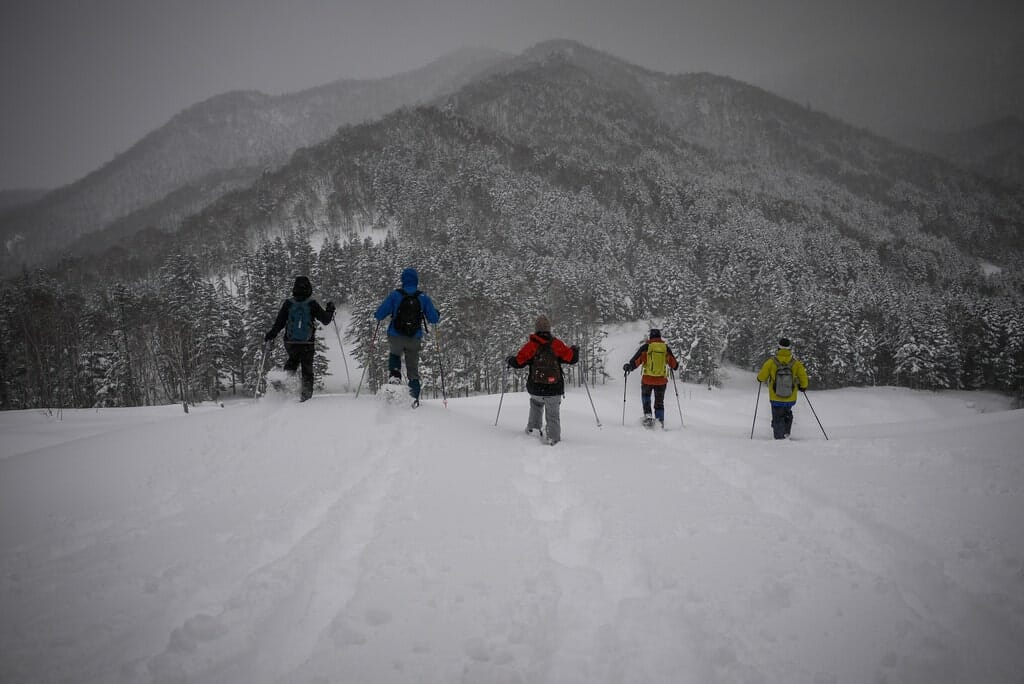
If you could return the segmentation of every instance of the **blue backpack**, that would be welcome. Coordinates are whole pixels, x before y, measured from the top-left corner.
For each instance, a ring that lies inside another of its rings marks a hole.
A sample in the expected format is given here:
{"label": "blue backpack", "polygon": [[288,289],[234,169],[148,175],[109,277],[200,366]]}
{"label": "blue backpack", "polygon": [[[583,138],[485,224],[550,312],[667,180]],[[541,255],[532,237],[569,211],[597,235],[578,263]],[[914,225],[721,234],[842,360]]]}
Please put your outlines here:
{"label": "blue backpack", "polygon": [[312,342],[314,330],[310,305],[311,300],[307,298],[302,301],[291,299],[289,308],[288,319],[286,327],[286,340],[293,342]]}

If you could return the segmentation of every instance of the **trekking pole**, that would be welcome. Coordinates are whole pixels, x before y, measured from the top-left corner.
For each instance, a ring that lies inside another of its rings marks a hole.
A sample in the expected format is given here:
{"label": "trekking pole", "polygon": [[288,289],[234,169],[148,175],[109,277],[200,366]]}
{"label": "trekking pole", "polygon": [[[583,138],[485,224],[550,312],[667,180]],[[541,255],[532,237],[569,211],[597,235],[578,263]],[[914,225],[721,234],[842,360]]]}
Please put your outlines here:
{"label": "trekking pole", "polygon": [[332,320],[338,341],[346,372],[347,385],[350,390],[351,384],[351,380],[347,363],[347,359],[345,353],[337,323],[336,318]]}
{"label": "trekking pole", "polygon": [[820,420],[817,415],[809,398],[806,393],[806,390],[803,391],[804,396],[807,401],[808,405],[811,409],[814,416],[827,442],[829,439],[822,425]]}
{"label": "trekking pole", "polygon": [[264,376],[264,367],[270,342],[265,340],[261,350],[262,351],[259,366],[258,374],[256,379],[254,397],[258,398],[262,395],[259,388]]}
{"label": "trekking pole", "polygon": [[374,353],[376,340],[381,325],[381,321],[377,321],[377,324],[370,342],[370,356],[369,354],[366,361],[363,365],[363,368],[359,383],[355,394],[355,398],[358,398],[360,393],[361,388],[366,372],[367,366],[369,365],[370,357]]}
{"label": "trekking pole", "polygon": [[600,429],[602,427],[587,383],[585,377],[585,373],[581,373],[582,383],[586,391],[592,407],[597,425]]}
{"label": "trekking pole", "polygon": [[508,369],[507,363],[504,367],[502,375],[502,383],[501,394],[499,399],[499,403],[497,413],[494,425],[497,426],[502,406],[504,393],[505,393],[507,385]]}
{"label": "trekking pole", "polygon": [[626,406],[627,400],[626,396],[627,394],[628,379],[629,373],[624,371],[624,387],[623,400],[622,423],[623,427],[625,423]]}
{"label": "trekking pole", "polygon": [[752,424],[750,439],[752,440],[754,429],[754,425],[756,422],[756,417],[759,401],[761,390],[763,383],[759,382],[758,386],[758,390],[757,397],[755,404],[754,418]]}
{"label": "trekking pole", "polygon": [[670,369],[670,374],[672,378],[674,391],[677,401],[677,407],[680,419],[681,426],[685,427],[685,424],[683,420],[683,414],[682,414],[680,398],[676,382],[674,370]]}
{"label": "trekking pole", "polygon": [[439,359],[438,360],[438,365],[440,373],[441,385],[442,390],[443,406],[447,409],[447,396],[446,392],[444,370],[443,365],[443,351],[440,342],[440,336],[437,332],[437,328],[435,325],[434,334],[434,338],[435,346],[437,349]]}

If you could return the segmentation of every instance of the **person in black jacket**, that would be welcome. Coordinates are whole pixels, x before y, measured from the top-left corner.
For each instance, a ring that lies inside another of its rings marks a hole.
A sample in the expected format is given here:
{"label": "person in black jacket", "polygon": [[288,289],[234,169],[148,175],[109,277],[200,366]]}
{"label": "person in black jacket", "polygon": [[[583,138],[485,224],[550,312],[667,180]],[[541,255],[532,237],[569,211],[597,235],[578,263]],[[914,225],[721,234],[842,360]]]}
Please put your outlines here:
{"label": "person in black jacket", "polygon": [[[506,364],[512,368],[531,367],[527,380],[527,391],[530,396],[530,410],[526,432],[530,434],[537,430],[548,445],[553,445],[560,441],[560,405],[564,390],[564,378],[561,368],[561,363],[576,364],[579,358],[579,348],[574,345],[570,347],[551,333],[551,325],[547,316],[541,315],[535,321],[535,331],[515,355],[507,357]],[[542,430],[542,418],[546,418],[546,425]]]}
{"label": "person in black jacket", "polygon": [[316,300],[311,299],[312,285],[307,276],[298,276],[295,280],[291,298],[284,301],[273,325],[264,337],[266,345],[273,340],[281,330],[285,330],[284,341],[288,359],[284,365],[286,371],[293,375],[301,365],[301,386],[300,401],[306,401],[312,396],[314,381],[314,369],[316,319],[325,325],[332,321],[335,311],[335,304],[329,301],[323,309]]}

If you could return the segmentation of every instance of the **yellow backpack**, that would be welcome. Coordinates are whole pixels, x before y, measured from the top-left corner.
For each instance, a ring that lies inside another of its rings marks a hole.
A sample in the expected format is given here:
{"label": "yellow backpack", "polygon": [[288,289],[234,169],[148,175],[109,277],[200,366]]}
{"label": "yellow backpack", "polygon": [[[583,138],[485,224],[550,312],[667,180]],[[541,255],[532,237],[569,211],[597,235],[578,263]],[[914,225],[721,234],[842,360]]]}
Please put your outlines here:
{"label": "yellow backpack", "polygon": [[663,342],[657,341],[648,343],[646,359],[643,368],[643,374],[652,377],[668,377],[667,354],[667,344]]}

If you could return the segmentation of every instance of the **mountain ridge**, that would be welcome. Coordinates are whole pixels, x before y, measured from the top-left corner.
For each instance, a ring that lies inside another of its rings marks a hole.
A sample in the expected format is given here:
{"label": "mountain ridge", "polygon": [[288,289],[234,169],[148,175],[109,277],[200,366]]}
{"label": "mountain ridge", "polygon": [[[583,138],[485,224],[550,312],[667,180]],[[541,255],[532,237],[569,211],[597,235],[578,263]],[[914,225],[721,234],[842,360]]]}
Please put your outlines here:
{"label": "mountain ridge", "polygon": [[[968,211],[974,214],[1004,205],[1003,214],[1019,209],[1020,199],[986,178],[962,172],[949,162],[893,144],[886,139],[742,82],[708,73],[669,75],[643,69],[570,41],[549,41],[503,64],[450,95],[437,98],[431,106],[439,113],[454,112],[482,130],[494,132],[535,157],[557,150],[558,163],[590,168],[590,175],[632,160],[650,150],[660,150],[670,158],[677,174],[688,183],[719,182],[731,183],[731,191],[780,206],[807,201],[802,183],[825,184],[864,202],[889,204],[894,212],[901,206],[922,206],[930,202],[949,203],[948,195],[990,198],[980,202],[968,200]],[[271,188],[289,175],[299,178],[324,177],[323,151],[397,119],[386,117],[363,128],[349,126],[322,143],[297,151],[289,164],[262,176],[259,187],[241,182],[236,186],[243,196],[280,192]],[[990,258],[1000,256],[1003,247],[1020,243],[1011,217],[996,218],[998,240],[989,244],[974,242],[970,233],[960,235],[950,216],[960,210],[947,209],[930,218],[924,227],[957,241],[961,247]],[[233,198],[221,201],[247,214],[259,214],[263,211],[246,211]],[[743,188],[733,176],[738,173],[760,189]],[[248,217],[242,223],[261,223],[260,219]],[[200,214],[185,223],[203,222]]]}
{"label": "mountain ridge", "polygon": [[341,79],[330,84],[276,96],[254,91],[231,91],[191,105],[107,163],[76,182],[54,190],[26,206],[17,207],[0,218],[0,239],[18,244],[17,251],[4,254],[0,264],[7,273],[22,263],[37,263],[42,255],[59,254],[65,243],[98,230],[211,174],[237,170],[241,182],[255,180],[261,170],[284,163],[292,152],[330,136],[340,125],[374,118],[403,105],[430,98],[455,87],[507,57],[498,51],[479,48],[459,50],[419,69],[383,79],[369,80]]}

